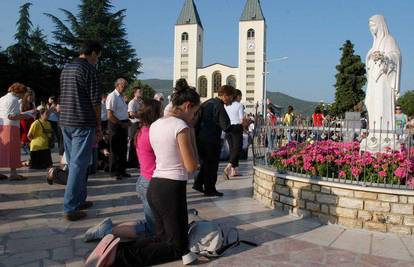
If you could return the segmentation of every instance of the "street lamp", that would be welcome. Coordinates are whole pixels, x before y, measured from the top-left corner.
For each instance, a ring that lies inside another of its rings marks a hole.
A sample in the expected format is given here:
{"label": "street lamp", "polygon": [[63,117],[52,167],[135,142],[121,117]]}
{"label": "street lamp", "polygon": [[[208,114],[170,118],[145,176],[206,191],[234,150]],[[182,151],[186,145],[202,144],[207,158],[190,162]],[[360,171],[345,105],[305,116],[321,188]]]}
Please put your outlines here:
{"label": "street lamp", "polygon": [[288,59],[288,57],[284,56],[286,57],[280,57],[268,60],[264,60],[264,70],[263,75],[264,79],[263,86],[263,97],[262,101],[263,109],[263,116],[264,122],[266,119],[266,114],[267,90],[267,74],[269,74],[268,69],[268,64],[272,62],[283,61]]}

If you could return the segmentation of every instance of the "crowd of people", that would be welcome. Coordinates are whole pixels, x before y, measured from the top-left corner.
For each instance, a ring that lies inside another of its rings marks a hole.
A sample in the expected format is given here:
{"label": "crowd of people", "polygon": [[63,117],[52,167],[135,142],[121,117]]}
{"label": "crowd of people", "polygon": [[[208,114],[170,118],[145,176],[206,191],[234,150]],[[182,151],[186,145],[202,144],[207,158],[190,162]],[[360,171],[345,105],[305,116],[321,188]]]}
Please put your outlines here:
{"label": "crowd of people", "polygon": [[[120,78],[114,82],[114,90],[107,95],[102,93],[96,66],[103,47],[97,42],[90,41],[81,46],[78,58],[65,65],[61,75],[60,97],[51,97],[36,108],[34,91],[20,83],[13,84],[6,95],[0,98],[0,137],[1,141],[0,168],[10,168],[10,175],[0,174],[0,179],[22,180],[27,178],[17,173],[17,169],[22,165],[20,151],[30,150],[30,160],[24,164],[34,169],[47,169],[47,183],[65,184],[63,207],[64,218],[70,221],[79,220],[87,216],[85,210],[93,206],[93,202],[87,199],[87,177],[98,170],[109,171],[117,180],[132,176],[126,172],[127,168],[139,168],[140,175],[136,183],[136,191],[144,206],[144,220],[136,220],[115,225],[107,218],[84,234],[84,241],[103,239],[89,258],[87,265],[93,266],[100,262],[101,266],[136,266],[151,265],[183,258],[188,263],[195,259],[188,251],[188,216],[186,195],[187,181],[194,177],[194,189],[207,197],[224,196],[216,188],[217,176],[223,140],[228,143],[230,157],[223,175],[228,179],[239,174],[238,167],[243,148],[243,136],[248,130],[252,120],[246,118],[241,100],[241,91],[227,85],[220,86],[217,96],[201,104],[197,90],[189,86],[185,79],[177,80],[167,106],[163,107],[164,96],[158,92],[153,99],[142,99],[143,91],[138,87],[133,88],[133,98],[128,101],[124,94],[128,84],[127,80]],[[51,152],[57,142],[63,166],[53,167]],[[119,237],[125,237],[134,241],[118,244]]]}

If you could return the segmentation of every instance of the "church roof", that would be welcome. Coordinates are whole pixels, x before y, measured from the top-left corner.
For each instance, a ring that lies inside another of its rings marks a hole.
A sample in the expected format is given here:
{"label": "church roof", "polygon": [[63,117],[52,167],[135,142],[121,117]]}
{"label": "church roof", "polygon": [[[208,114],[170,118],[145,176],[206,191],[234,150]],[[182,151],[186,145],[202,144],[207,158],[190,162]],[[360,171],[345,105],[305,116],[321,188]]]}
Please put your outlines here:
{"label": "church roof", "polygon": [[243,11],[240,21],[252,21],[256,20],[260,21],[261,20],[265,20],[262,10],[260,2],[260,0],[247,0],[246,4]]}
{"label": "church roof", "polygon": [[202,29],[203,27],[197,9],[193,0],[185,0],[185,2],[180,14],[177,20],[176,25],[177,25],[198,24]]}

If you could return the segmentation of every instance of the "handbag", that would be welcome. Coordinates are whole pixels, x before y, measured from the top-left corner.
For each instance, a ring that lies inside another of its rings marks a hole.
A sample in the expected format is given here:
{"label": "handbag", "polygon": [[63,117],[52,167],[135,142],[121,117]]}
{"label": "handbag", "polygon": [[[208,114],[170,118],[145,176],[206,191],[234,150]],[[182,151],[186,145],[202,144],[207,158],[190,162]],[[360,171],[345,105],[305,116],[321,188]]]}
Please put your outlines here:
{"label": "handbag", "polygon": [[42,128],[43,132],[48,139],[48,143],[49,149],[53,149],[55,145],[55,137],[53,131],[48,129],[45,129],[43,125],[40,121],[39,119],[39,122]]}

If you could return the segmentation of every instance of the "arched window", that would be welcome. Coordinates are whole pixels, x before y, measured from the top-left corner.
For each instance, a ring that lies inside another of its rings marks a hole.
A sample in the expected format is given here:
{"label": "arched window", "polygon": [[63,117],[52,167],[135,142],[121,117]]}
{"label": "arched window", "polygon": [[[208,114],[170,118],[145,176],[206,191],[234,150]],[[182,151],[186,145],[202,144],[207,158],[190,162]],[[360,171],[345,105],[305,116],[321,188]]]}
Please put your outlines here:
{"label": "arched window", "polygon": [[181,40],[184,41],[188,41],[188,39],[189,37],[187,32],[183,32],[185,33],[182,33]]}
{"label": "arched window", "polygon": [[231,75],[227,77],[227,79],[226,84],[231,86],[235,88],[236,88],[236,79],[234,75]]}
{"label": "arched window", "polygon": [[254,39],[255,37],[255,31],[253,29],[249,29],[247,32],[247,39],[250,40]]}
{"label": "arched window", "polygon": [[213,92],[216,93],[217,93],[219,88],[221,87],[222,83],[222,77],[220,72],[218,71],[217,71],[213,73]]}
{"label": "arched window", "polygon": [[199,78],[198,85],[198,91],[200,95],[200,97],[207,97],[207,78],[204,76],[203,76]]}

